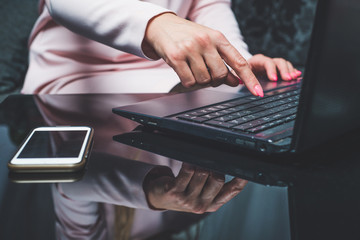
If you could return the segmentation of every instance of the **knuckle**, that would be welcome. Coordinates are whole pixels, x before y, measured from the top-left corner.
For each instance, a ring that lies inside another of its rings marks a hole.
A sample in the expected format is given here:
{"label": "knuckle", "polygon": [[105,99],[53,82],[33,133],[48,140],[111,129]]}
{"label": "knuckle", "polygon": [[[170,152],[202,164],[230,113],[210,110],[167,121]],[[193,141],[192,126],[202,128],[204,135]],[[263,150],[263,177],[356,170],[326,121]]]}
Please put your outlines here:
{"label": "knuckle", "polygon": [[170,65],[171,66],[175,64],[177,62],[184,60],[186,58],[184,53],[182,52],[184,51],[178,50],[175,50],[171,51],[166,54],[166,58],[165,59],[166,63]]}
{"label": "knuckle", "polygon": [[188,51],[193,51],[195,46],[196,45],[194,41],[190,40],[185,40],[187,41],[183,41],[180,45],[179,43],[179,50],[184,54],[190,52]]}
{"label": "knuckle", "polygon": [[230,189],[231,192],[233,193],[237,193],[243,190],[243,187],[242,186],[234,185],[236,186],[232,186]]}
{"label": "knuckle", "polygon": [[195,36],[195,38],[196,42],[202,47],[204,48],[208,46],[211,42],[211,39],[209,35],[205,32],[201,32],[199,33]]}
{"label": "knuckle", "polygon": [[197,214],[202,214],[206,212],[207,208],[204,204],[200,203],[197,203],[199,204],[194,205],[192,209],[192,213],[193,212]]}
{"label": "knuckle", "polygon": [[174,194],[173,197],[173,199],[176,199],[177,204],[181,205],[179,206],[189,207],[190,204],[187,198],[182,195],[176,194]]}
{"label": "knuckle", "polygon": [[183,163],[181,170],[185,173],[191,175],[189,174],[193,174],[195,172],[195,168],[194,166],[189,164]]}
{"label": "knuckle", "polygon": [[225,185],[225,177],[223,176],[221,177],[214,177],[215,181],[218,183],[223,185],[224,183]]}
{"label": "knuckle", "polygon": [[223,80],[227,78],[228,74],[229,73],[227,69],[226,68],[224,69],[219,70],[219,72],[212,78],[216,81],[217,80]]}
{"label": "knuckle", "polygon": [[171,199],[181,199],[181,198],[177,192],[172,189],[173,190],[171,190],[167,192],[167,196]]}
{"label": "knuckle", "polygon": [[215,38],[222,41],[222,40],[226,40],[226,39],[224,35],[224,34],[217,30],[214,30],[213,34]]}
{"label": "knuckle", "polygon": [[269,58],[264,55],[260,53],[255,55],[252,57],[257,58]]}
{"label": "knuckle", "polygon": [[195,214],[204,214],[206,212],[204,211],[194,211]]}
{"label": "knuckle", "polygon": [[184,198],[180,198],[178,201],[179,205],[184,207],[184,208],[189,210],[192,211],[193,211],[193,204],[191,200],[187,198],[183,197]]}
{"label": "knuckle", "polygon": [[273,60],[278,64],[286,64],[286,60],[282,58],[274,58]]}
{"label": "knuckle", "polygon": [[199,84],[203,84],[201,85],[208,84],[210,81],[211,83],[211,78],[201,78],[203,79],[199,80]]}
{"label": "knuckle", "polygon": [[209,173],[210,172],[206,170],[201,168],[198,168],[196,172],[196,175],[200,177],[208,177]]}
{"label": "knuckle", "polygon": [[195,85],[195,81],[189,80],[185,80],[187,81],[182,81],[182,85],[186,88],[190,88]]}
{"label": "knuckle", "polygon": [[236,58],[235,62],[234,66],[235,64],[235,68],[240,69],[248,66],[248,65],[247,61],[243,58],[239,58],[241,57],[237,58]]}

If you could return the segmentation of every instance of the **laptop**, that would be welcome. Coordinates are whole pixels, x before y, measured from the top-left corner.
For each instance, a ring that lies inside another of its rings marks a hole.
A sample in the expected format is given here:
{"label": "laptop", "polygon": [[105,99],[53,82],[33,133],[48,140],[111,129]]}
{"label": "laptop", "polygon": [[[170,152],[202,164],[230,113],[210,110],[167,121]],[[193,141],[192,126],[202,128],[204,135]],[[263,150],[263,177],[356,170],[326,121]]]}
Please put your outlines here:
{"label": "laptop", "polygon": [[360,84],[360,29],[357,25],[360,20],[360,0],[319,0],[318,2],[304,78],[291,84],[287,82],[281,82],[274,88],[264,88],[265,98],[254,97],[247,91],[232,93],[209,90],[201,90],[167,96],[131,105],[114,108],[113,112],[119,115],[130,119],[150,128],[154,128],[158,130],[184,134],[269,154],[276,153],[299,153],[354,130],[360,128],[360,96],[359,92]]}

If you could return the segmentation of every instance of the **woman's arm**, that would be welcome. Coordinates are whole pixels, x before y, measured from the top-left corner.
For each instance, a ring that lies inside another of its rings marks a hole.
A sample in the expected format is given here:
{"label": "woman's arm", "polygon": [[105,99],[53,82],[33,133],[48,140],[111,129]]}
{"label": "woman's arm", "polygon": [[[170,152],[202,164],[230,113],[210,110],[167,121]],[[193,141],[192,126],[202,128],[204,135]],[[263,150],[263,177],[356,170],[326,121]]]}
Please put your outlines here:
{"label": "woman's arm", "polygon": [[238,24],[231,8],[231,0],[194,0],[189,14],[189,18],[190,20],[200,24],[219,31],[223,33],[224,35],[235,48],[240,52],[243,57],[247,60],[252,56],[248,51],[248,46],[243,40]]}
{"label": "woman's arm", "polygon": [[78,34],[112,47],[138,56],[145,57],[141,47],[148,21],[155,16],[167,12],[172,11],[157,5],[136,0],[78,0],[74,1],[70,0],[46,0],[46,6],[53,19],[59,24]]}

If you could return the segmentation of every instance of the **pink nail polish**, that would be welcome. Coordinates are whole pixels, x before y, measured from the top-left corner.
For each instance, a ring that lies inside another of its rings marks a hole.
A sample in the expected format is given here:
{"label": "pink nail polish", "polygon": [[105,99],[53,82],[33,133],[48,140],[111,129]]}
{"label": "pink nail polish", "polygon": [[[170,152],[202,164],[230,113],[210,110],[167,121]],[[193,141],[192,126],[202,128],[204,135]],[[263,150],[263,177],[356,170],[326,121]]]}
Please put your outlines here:
{"label": "pink nail polish", "polygon": [[293,73],[295,72],[291,73],[291,75],[293,79],[297,78],[297,73]]}
{"label": "pink nail polish", "polygon": [[272,78],[274,81],[277,81],[278,79],[277,75],[275,73]]}
{"label": "pink nail polish", "polygon": [[302,72],[301,71],[297,71],[296,73],[298,76],[302,75]]}
{"label": "pink nail polish", "polygon": [[263,97],[264,97],[263,89],[262,89],[260,85],[256,85],[254,88],[255,91],[258,96]]}

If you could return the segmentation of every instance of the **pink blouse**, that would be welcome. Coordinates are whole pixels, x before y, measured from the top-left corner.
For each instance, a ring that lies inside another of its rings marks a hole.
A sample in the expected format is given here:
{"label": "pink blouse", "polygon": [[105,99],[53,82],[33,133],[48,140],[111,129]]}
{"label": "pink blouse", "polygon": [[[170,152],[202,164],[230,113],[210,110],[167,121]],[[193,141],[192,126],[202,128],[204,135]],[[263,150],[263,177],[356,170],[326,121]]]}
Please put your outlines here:
{"label": "pink blouse", "polygon": [[178,75],[162,60],[150,60],[144,54],[141,47],[148,21],[155,16],[165,12],[174,12],[179,16],[221,31],[246,59],[251,57],[243,40],[237,23],[230,7],[230,0],[148,0],[141,1],[135,0],[41,0],[39,5],[41,13],[34,27],[29,39],[30,53],[30,62],[22,93],[123,93],[154,92],[167,92],[179,82]]}

